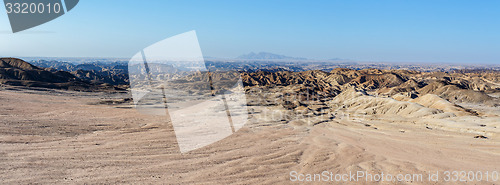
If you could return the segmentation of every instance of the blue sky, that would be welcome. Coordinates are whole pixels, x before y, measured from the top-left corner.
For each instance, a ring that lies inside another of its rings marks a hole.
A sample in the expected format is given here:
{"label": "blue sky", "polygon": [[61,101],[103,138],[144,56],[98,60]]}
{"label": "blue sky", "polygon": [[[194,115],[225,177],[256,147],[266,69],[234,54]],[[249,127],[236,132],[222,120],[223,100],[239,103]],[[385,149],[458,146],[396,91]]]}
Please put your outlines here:
{"label": "blue sky", "polygon": [[251,52],[263,51],[297,57],[317,59],[342,58],[365,61],[471,63],[500,63],[500,1],[421,0],[407,1],[292,1],[261,0],[245,1],[195,1],[181,0],[177,1],[81,0],[76,7],[65,15],[50,22],[23,32],[12,34],[5,9],[0,9],[0,56],[99,57],[130,57],[143,48],[160,40],[191,30],[196,30],[202,51],[205,56],[230,58]]}

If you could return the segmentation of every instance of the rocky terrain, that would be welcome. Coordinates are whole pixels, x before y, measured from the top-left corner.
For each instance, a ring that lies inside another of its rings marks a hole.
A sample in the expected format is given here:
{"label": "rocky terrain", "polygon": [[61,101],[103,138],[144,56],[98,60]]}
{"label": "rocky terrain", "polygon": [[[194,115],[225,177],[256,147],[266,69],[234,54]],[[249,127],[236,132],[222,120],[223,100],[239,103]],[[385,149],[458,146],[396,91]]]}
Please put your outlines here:
{"label": "rocky terrain", "polygon": [[53,71],[65,71],[70,73],[76,76],[77,78],[95,83],[105,83],[113,85],[128,85],[128,70],[126,62],[92,62],[88,63],[76,64],[51,60],[52,61],[42,60],[35,60],[30,63],[40,67],[46,68]]}
{"label": "rocky terrain", "polygon": [[344,91],[353,88],[358,90],[365,91],[372,95],[388,97],[397,96],[406,96],[413,99],[426,94],[435,94],[444,98],[449,101],[454,102],[485,103],[492,106],[500,106],[497,98],[488,95],[500,92],[500,86],[498,79],[500,75],[500,71],[490,71],[479,74],[477,73],[464,73],[424,72],[401,70],[385,70],[371,69],[355,70],[342,68],[338,68],[329,72],[317,71],[293,72],[267,72],[243,73],[243,81],[246,86],[293,86],[294,88],[307,89],[316,96],[327,97],[334,97]]}
{"label": "rocky terrain", "polygon": [[[408,71],[404,70],[381,70],[375,69],[355,70],[338,68],[330,72],[317,71],[295,72],[268,72],[246,73],[242,74],[248,93],[249,105],[258,107],[256,112],[276,111],[285,116],[278,117],[287,120],[298,118],[304,125],[315,125],[342,117],[357,117],[366,121],[381,120],[401,123],[406,122],[423,122],[422,126],[428,128],[430,124],[445,129],[452,129],[453,124],[470,124],[466,132],[473,132],[480,136],[488,135],[493,137],[498,131],[500,108],[500,102],[498,95],[500,88],[498,79],[500,75],[499,71],[490,71],[479,73],[460,72],[453,73]],[[268,109],[262,109],[263,105],[267,105]],[[445,124],[448,120],[454,120]],[[426,118],[430,120],[421,121]]]}
{"label": "rocky terrain", "polygon": [[[19,86],[32,87],[50,88],[83,91],[96,91],[109,90],[107,91],[122,90],[117,86],[113,86],[108,84],[102,83],[104,81],[98,80],[89,80],[89,78],[95,78],[95,74],[106,74],[106,71],[101,71],[97,73],[93,72],[87,72],[80,70],[75,71],[71,73],[66,71],[58,70],[51,68],[46,68],[35,66],[18,58],[0,58],[0,84]],[[109,78],[113,79],[113,75],[109,75],[105,79]]]}
{"label": "rocky terrain", "polygon": [[[323,172],[346,173],[360,171],[391,174],[424,174],[424,181],[378,182],[333,182],[339,184],[442,184],[443,180],[431,183],[425,178],[431,172],[449,170],[483,172],[499,171],[500,161],[500,71],[491,69],[469,69],[427,72],[412,70],[367,68],[363,69],[336,68],[328,71],[320,70],[297,71],[263,70],[237,72],[217,71],[187,74],[172,78],[168,76],[153,76],[152,81],[159,79],[170,79],[169,85],[195,95],[221,94],[241,78],[244,85],[249,118],[245,126],[230,136],[212,144],[186,153],[180,153],[176,132],[169,116],[143,114],[136,109],[129,93],[119,93],[115,90],[85,92],[72,87],[86,88],[101,86],[102,82],[86,80],[71,73],[37,67],[16,59],[1,59],[0,64],[0,159],[0,179],[7,184],[99,184],[135,184],[292,184],[290,173],[314,174]],[[497,184],[498,182],[484,181],[456,182],[451,184]],[[199,136],[211,133],[200,131]]]}

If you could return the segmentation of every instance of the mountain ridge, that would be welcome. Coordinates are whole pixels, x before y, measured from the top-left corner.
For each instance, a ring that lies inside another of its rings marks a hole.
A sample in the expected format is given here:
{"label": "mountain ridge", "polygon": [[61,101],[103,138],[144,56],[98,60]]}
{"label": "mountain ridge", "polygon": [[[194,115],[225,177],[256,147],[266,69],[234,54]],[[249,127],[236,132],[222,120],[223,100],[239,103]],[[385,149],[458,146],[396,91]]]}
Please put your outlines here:
{"label": "mountain ridge", "polygon": [[18,58],[0,58],[0,84],[3,84],[16,86],[35,87],[59,89],[82,91],[84,91],[118,90],[115,87],[104,84],[97,84],[82,80],[69,72],[52,69],[38,67]]}
{"label": "mountain ridge", "polygon": [[251,52],[248,54],[246,54],[238,56],[237,59],[245,59],[262,60],[260,59],[267,60],[282,60],[286,59],[291,60],[308,60],[305,58],[295,57],[285,56],[287,55],[282,55],[266,52],[261,52],[257,53]]}

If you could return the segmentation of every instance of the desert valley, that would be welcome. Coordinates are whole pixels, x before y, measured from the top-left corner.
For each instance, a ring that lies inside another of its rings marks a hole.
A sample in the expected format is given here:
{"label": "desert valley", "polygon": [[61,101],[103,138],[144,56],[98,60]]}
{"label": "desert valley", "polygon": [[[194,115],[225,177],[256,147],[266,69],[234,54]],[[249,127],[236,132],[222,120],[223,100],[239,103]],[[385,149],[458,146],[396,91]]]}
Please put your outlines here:
{"label": "desert valley", "polygon": [[[444,184],[445,174],[440,174],[439,181],[431,181],[427,177],[435,172],[453,171],[500,172],[500,72],[497,67],[468,69],[444,68],[434,70],[417,66],[392,67],[345,63],[330,64],[326,63],[292,65],[288,63],[270,64],[253,62],[242,65],[235,62],[208,62],[207,68],[235,70],[228,72],[213,73],[210,80],[223,83],[240,75],[245,91],[248,120],[242,128],[230,136],[210,145],[184,153],[180,152],[172,124],[168,116],[142,114],[136,110],[128,86],[129,82],[126,68],[120,63],[74,65],[61,63],[38,67],[17,58],[0,58],[0,179],[7,184],[45,184],[60,183],[81,184],[114,183],[143,184],[157,183],[168,184],[291,184],[295,183],[334,184]],[[299,180],[293,174],[320,174],[325,171],[341,174],[361,171],[374,174],[422,174],[423,178],[399,181],[355,181],[325,182],[316,178]],[[446,182],[450,184],[498,184],[500,181],[468,181]],[[211,74],[204,73],[183,78],[186,83],[193,83]]]}

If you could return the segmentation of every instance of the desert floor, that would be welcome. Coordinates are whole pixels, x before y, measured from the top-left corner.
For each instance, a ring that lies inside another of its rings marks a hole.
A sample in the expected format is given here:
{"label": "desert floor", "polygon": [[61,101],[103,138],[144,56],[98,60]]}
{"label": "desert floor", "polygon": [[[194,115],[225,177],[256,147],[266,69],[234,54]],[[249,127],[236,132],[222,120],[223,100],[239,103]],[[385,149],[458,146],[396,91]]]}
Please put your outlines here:
{"label": "desert floor", "polygon": [[[463,171],[500,172],[500,138],[496,132],[490,132],[487,139],[473,137],[478,134],[454,129],[429,129],[419,124],[401,124],[397,122],[369,121],[353,118],[335,119],[312,126],[275,121],[250,120],[245,127],[234,134],[209,146],[181,154],[177,146],[175,134],[164,117],[140,114],[128,105],[97,104],[104,100],[119,99],[126,95],[117,94],[73,92],[52,90],[45,91],[6,87],[0,89],[0,184],[28,184],[32,183],[51,184],[69,183],[74,184],[116,183],[139,184],[292,184],[290,172],[312,174],[327,171],[342,174],[364,170],[371,173],[410,174],[423,174],[423,181],[383,182],[367,182],[363,179],[357,182],[326,182],[340,184],[499,184],[500,182],[443,182],[443,171]],[[428,173],[441,172],[439,182],[428,182]],[[497,123],[489,123],[498,131]],[[327,183],[317,181],[300,183]]]}

